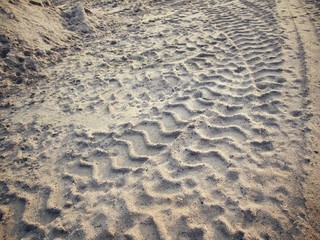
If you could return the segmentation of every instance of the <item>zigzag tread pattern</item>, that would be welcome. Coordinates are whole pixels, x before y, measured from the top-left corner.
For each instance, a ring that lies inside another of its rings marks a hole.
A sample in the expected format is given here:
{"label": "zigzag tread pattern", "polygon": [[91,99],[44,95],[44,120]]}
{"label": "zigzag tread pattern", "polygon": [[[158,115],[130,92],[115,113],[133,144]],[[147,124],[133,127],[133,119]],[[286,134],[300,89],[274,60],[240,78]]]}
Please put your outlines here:
{"label": "zigzag tread pattern", "polygon": [[[286,88],[299,89],[289,84],[300,75],[286,65],[287,56],[284,50],[285,44],[275,13],[276,1],[230,0],[189,1],[183,0],[147,2],[157,16],[146,15],[137,29],[126,32],[128,40],[112,46],[112,51],[105,53],[109,47],[100,43],[108,38],[103,34],[100,39],[87,44],[85,58],[79,60],[77,56],[69,56],[71,64],[65,68],[57,64],[50,73],[60,81],[47,88],[57,101],[50,104],[45,101],[38,106],[45,109],[55,104],[57,113],[63,113],[66,118],[60,125],[42,125],[36,122],[19,128],[20,134],[17,140],[7,140],[1,147],[1,154],[15,164],[9,165],[1,159],[1,168],[10,168],[5,175],[6,181],[0,182],[0,209],[7,222],[7,228],[0,227],[0,233],[12,238],[115,239],[262,239],[298,238],[302,236],[303,224],[296,226],[295,219],[306,215],[303,198],[294,184],[287,181],[300,171],[299,164],[285,156],[285,148],[290,144],[299,146],[301,139],[295,135],[298,112],[290,114],[289,97],[299,102],[300,95],[286,96]],[[93,63],[100,67],[102,58],[109,66],[93,72],[89,67]],[[127,8],[113,14],[128,14],[125,19],[136,19]],[[23,181],[10,179],[10,173],[19,175]],[[22,172],[29,164],[35,169],[27,173]],[[2,125],[1,134],[9,134]],[[76,82],[83,75],[86,81]],[[45,181],[41,177],[44,173],[48,176]],[[288,144],[288,136],[295,138]],[[40,162],[28,160],[36,157]],[[99,60],[94,57],[100,51]],[[121,49],[128,49],[126,55]]]}

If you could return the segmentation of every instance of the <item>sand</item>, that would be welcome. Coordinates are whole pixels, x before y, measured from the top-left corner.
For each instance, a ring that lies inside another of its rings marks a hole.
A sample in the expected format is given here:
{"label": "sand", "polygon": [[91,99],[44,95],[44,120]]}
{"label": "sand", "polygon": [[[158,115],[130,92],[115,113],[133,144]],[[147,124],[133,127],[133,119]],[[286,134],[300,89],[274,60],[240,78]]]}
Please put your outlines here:
{"label": "sand", "polygon": [[255,0],[219,0],[63,1],[5,1],[0,3],[1,56],[0,61],[1,84],[0,133],[0,239],[228,239],[320,239],[319,118],[320,101],[319,68],[320,47],[319,43],[320,29],[319,5],[316,1],[286,0],[259,1]]}

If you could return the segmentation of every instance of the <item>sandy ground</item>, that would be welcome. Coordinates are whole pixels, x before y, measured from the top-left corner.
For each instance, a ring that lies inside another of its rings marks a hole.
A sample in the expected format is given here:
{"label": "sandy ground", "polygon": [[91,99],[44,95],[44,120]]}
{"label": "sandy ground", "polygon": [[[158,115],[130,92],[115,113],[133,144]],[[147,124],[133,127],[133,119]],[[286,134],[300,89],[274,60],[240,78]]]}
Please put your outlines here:
{"label": "sandy ground", "polygon": [[47,6],[44,1],[3,0],[0,4],[1,55],[0,62],[1,83],[0,130],[0,239],[244,239],[320,239],[320,163],[319,155],[320,63],[320,26],[319,5],[317,1],[285,0],[200,0],[82,1],[53,1]]}

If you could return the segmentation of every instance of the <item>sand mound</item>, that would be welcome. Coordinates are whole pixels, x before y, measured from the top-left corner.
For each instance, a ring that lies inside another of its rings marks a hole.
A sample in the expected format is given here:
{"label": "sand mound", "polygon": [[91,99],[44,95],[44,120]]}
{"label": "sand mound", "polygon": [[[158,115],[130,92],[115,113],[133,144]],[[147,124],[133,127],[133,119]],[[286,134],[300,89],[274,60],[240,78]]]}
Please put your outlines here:
{"label": "sand mound", "polygon": [[77,3],[76,5],[64,11],[62,15],[65,19],[65,25],[68,29],[82,33],[93,33],[94,31],[94,27],[93,25],[88,18],[88,15],[92,15],[92,12],[89,10],[84,8],[81,3]]}
{"label": "sand mound", "polygon": [[29,3],[29,1],[2,1],[0,4],[0,50],[1,80],[1,98],[13,95],[22,94],[27,87],[34,84],[39,78],[39,73],[43,67],[62,60],[58,60],[66,50],[70,40],[76,37],[63,27],[59,9],[54,8],[43,1],[39,1],[39,4],[35,4],[35,2]]}
{"label": "sand mound", "polygon": [[[78,51],[81,47],[81,41],[75,42],[79,34],[93,34],[97,28],[106,32],[105,21],[99,21],[93,12],[78,2],[68,2],[63,5],[57,1],[46,1],[42,0],[26,1],[27,0],[19,1],[7,0],[0,3],[0,70],[1,74],[0,85],[1,83],[0,98],[6,98],[25,93],[29,87],[34,88],[36,83],[45,77],[45,72],[41,70],[46,67],[62,61],[62,58],[70,53],[70,51]],[[10,105],[8,98],[3,106]]]}

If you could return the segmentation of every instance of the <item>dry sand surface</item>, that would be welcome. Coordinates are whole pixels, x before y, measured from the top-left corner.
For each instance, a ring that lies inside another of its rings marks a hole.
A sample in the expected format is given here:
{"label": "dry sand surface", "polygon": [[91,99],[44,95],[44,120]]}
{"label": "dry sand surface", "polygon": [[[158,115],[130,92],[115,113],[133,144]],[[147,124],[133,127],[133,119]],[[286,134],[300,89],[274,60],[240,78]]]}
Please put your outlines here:
{"label": "dry sand surface", "polygon": [[0,98],[0,239],[204,239],[208,240],[251,239],[320,239],[320,160],[319,156],[320,62],[320,4],[315,0],[151,0],[130,1],[110,0],[80,1],[0,0],[0,7]]}

